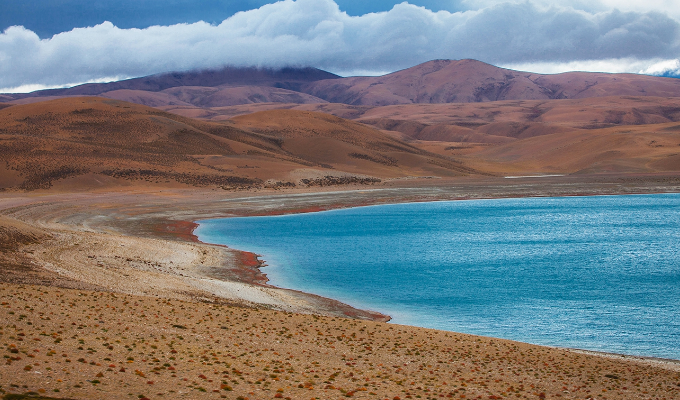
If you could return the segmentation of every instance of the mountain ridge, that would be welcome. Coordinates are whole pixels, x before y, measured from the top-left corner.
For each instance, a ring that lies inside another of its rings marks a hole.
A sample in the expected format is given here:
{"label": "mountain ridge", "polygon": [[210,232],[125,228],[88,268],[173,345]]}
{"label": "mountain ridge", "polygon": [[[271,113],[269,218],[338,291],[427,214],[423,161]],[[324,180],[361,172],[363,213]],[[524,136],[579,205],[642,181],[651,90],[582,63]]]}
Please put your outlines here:
{"label": "mountain ridge", "polygon": [[52,89],[41,90],[25,94],[8,95],[16,99],[31,97],[56,96],[94,96],[117,90],[142,90],[156,92],[176,87],[192,86],[211,87],[245,85],[272,87],[284,89],[298,88],[302,83],[313,80],[341,78],[334,74],[311,67],[301,68],[294,68],[288,67],[277,69],[249,67],[244,68],[226,67],[221,69],[178,72],[170,72],[106,83],[88,83],[68,88]]}
{"label": "mountain ridge", "polygon": [[680,97],[680,79],[631,74],[617,74],[582,72],[569,72],[551,75],[519,71],[496,67],[480,61],[467,59],[463,60],[434,60],[406,69],[378,77],[363,77],[343,78],[333,81],[323,80],[307,84],[303,89],[307,93],[331,102],[355,105],[380,106],[402,104],[470,103],[509,100],[539,100],[572,99],[621,95]]}
{"label": "mountain ridge", "polygon": [[637,96],[680,97],[680,79],[632,74],[573,72],[550,75],[500,68],[477,60],[466,59],[462,60],[434,60],[378,77],[343,77],[311,67],[271,69],[250,67],[246,68],[227,67],[219,70],[211,70],[167,73],[109,83],[85,84],[70,88],[45,90],[24,94],[0,94],[2,101],[16,103],[37,101],[44,97],[89,96],[102,96],[157,107],[172,105],[184,105],[205,108],[260,103],[277,103],[308,104],[329,102],[358,106],[381,106],[407,104],[475,103],[508,100],[536,100],[577,99],[612,96]]}

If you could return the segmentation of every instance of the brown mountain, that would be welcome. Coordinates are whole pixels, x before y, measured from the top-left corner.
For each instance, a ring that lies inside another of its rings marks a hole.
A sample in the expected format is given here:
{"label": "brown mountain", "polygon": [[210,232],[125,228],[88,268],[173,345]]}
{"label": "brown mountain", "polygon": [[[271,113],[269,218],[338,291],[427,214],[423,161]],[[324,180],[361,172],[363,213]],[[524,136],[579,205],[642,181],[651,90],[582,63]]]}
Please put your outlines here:
{"label": "brown mountain", "polygon": [[0,167],[0,189],[46,189],[55,186],[67,189],[138,185],[200,186],[230,188],[255,188],[269,185],[274,186],[353,184],[375,183],[383,178],[422,175],[454,176],[474,172],[448,157],[429,153],[393,138],[372,127],[325,114],[290,110],[263,112],[228,123],[217,123],[194,120],[143,106],[116,100],[93,97],[74,97],[8,107],[0,110],[0,157],[4,162]]}
{"label": "brown mountain", "polygon": [[486,102],[505,100],[529,100],[574,99],[611,96],[637,96],[680,97],[680,79],[630,74],[616,74],[573,72],[553,75],[543,75],[500,68],[474,60],[435,60],[404,70],[378,77],[361,77],[341,78],[333,74],[312,68],[286,68],[277,70],[252,68],[225,68],[220,70],[163,74],[103,84],[87,84],[65,89],[44,90],[27,94],[11,94],[0,97],[2,101],[21,100],[25,102],[35,98],[93,95],[135,102],[156,107],[179,106],[206,108],[262,103],[309,104],[330,102],[374,107],[401,104],[429,104]]}
{"label": "brown mountain", "polygon": [[314,68],[284,68],[280,69],[227,67],[219,70],[211,70],[167,73],[107,83],[96,83],[79,85],[71,88],[42,90],[26,94],[8,95],[14,99],[33,97],[56,96],[97,96],[109,92],[120,90],[136,90],[154,92],[158,92],[171,88],[187,86],[211,87],[230,86],[247,86],[272,87],[297,91],[304,84],[318,80],[331,80],[339,76]]}
{"label": "brown mountain", "polygon": [[262,103],[282,103],[307,104],[326,103],[326,101],[307,94],[285,89],[265,86],[208,87],[181,86],[157,92],[138,90],[123,89],[102,93],[104,97],[146,105],[153,107],[172,106],[195,106],[200,108]]}
{"label": "brown mountain", "polygon": [[630,74],[616,74],[573,72],[553,75],[544,75],[499,68],[476,60],[435,60],[404,70],[378,77],[359,77],[317,81],[304,86],[302,90],[312,95],[334,103],[376,106],[399,104],[464,103],[509,100],[576,99],[594,97],[627,95],[632,96],[680,97],[680,79]]}

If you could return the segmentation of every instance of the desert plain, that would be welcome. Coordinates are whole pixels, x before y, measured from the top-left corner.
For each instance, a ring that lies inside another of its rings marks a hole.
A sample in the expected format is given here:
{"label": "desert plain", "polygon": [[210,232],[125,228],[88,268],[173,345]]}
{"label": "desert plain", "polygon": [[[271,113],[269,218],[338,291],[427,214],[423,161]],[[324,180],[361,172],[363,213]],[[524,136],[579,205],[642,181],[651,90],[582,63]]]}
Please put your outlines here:
{"label": "desert plain", "polygon": [[[608,75],[599,88],[578,76],[593,96],[581,98],[568,89],[544,99],[532,89],[544,78],[519,75],[512,85],[470,87],[469,102],[452,102],[412,103],[400,76],[377,82],[352,79],[341,90],[323,76],[306,88],[309,97],[286,92],[283,100],[234,104],[209,102],[199,107],[188,100],[223,90],[222,96],[278,95],[271,86],[185,87],[133,93],[141,103],[166,99],[165,104],[134,104],[125,88],[97,97],[59,93],[43,98],[7,99],[0,110],[0,353],[0,392],[5,398],[120,399],[228,398],[233,399],[328,399],[353,397],[375,399],[680,399],[680,361],[544,347],[498,339],[391,324],[388,316],[310,294],[268,285],[263,259],[258,255],[198,241],[192,232],[198,221],[209,218],[306,212],[385,203],[537,196],[564,196],[680,192],[680,102],[665,81],[627,78],[625,86],[616,86]],[[321,99],[328,92],[363,100]],[[451,65],[424,66],[430,75]],[[170,95],[187,100],[182,104],[170,104]],[[641,84],[650,92],[633,95]]]}

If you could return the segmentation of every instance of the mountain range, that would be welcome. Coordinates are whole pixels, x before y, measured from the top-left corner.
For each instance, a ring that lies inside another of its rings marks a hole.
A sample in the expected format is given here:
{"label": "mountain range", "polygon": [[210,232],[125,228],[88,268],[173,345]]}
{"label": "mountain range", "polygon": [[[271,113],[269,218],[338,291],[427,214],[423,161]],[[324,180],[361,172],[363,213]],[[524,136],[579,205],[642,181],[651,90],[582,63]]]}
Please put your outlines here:
{"label": "mountain range", "polygon": [[71,96],[101,96],[155,107],[168,106],[218,107],[262,103],[316,104],[323,103],[337,103],[359,106],[381,106],[403,104],[424,104],[469,103],[514,100],[576,99],[612,96],[637,96],[680,97],[680,79],[630,74],[615,74],[574,72],[552,75],[545,75],[499,68],[476,60],[434,60],[400,71],[377,77],[342,77],[314,68],[259,69],[255,68],[226,68],[219,70],[168,73],[108,83],[86,84],[70,88],[45,90],[26,94],[4,94],[0,100],[26,102],[44,98]]}
{"label": "mountain range", "polygon": [[109,83],[80,85],[72,88],[2,95],[0,108],[0,190],[85,189],[136,185],[205,186],[224,189],[365,184],[418,177],[443,178],[545,174],[674,173],[680,170],[680,80],[630,74],[569,73],[554,75],[541,75],[498,68],[473,60],[437,60],[380,77],[343,78],[314,68],[287,68],[278,70],[247,68],[164,74]]}

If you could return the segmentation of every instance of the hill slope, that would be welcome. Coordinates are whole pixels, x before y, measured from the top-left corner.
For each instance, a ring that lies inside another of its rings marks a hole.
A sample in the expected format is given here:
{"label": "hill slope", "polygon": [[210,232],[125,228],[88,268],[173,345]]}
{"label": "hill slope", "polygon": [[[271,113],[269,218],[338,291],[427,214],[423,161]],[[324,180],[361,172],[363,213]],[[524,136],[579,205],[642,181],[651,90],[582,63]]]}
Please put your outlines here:
{"label": "hill slope", "polygon": [[[0,109],[0,154],[5,162],[0,167],[0,188],[47,189],[58,181],[62,184],[88,188],[105,187],[122,184],[185,185],[231,188],[261,187],[271,180],[271,185],[374,183],[385,177],[430,174],[449,176],[471,173],[468,169],[446,157],[428,153],[392,138],[377,130],[364,125],[323,114],[298,111],[278,111],[252,116],[245,122],[222,124],[199,121],[167,113],[151,108],[115,100],[90,97],[61,99]],[[308,127],[307,135],[291,135],[283,124]],[[274,118],[280,126],[270,125]]]}
{"label": "hill slope", "polygon": [[470,153],[465,156],[459,155],[467,164],[486,171],[507,175],[531,175],[535,173],[578,174],[587,174],[614,173],[618,174],[672,172],[680,172],[680,125],[676,123],[617,127],[588,130],[576,130],[528,138]]}

